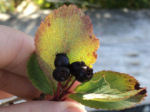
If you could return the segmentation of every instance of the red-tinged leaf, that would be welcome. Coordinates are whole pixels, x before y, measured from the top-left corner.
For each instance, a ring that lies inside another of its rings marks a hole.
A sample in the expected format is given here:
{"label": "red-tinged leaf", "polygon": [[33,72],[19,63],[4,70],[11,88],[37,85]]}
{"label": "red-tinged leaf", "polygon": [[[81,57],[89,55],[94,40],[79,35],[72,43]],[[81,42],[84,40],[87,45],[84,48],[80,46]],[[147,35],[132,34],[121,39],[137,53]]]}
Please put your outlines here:
{"label": "red-tinged leaf", "polygon": [[84,16],[86,15],[79,9],[74,5],[66,6],[65,5],[55,10],[46,17],[44,21],[41,22],[41,24],[36,33],[35,43],[36,47],[36,52],[38,56],[38,59],[42,68],[47,74],[51,75],[53,70],[55,69],[54,62],[56,54],[61,53],[66,53],[69,59],[70,63],[77,61],[84,61],[88,66],[92,66],[92,65],[96,60],[97,56],[96,51],[98,49],[99,45],[99,41],[95,36],[93,33],[93,29],[92,24],[88,16]]}

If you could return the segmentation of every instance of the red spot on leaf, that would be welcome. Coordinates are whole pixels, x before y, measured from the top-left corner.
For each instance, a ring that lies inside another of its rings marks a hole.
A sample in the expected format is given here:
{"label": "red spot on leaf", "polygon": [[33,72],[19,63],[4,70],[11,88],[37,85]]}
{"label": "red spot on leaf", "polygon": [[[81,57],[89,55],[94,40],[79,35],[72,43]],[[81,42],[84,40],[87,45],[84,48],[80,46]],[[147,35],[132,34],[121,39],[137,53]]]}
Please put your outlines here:
{"label": "red spot on leaf", "polygon": [[142,95],[143,95],[147,93],[146,89],[143,90],[137,94]]}
{"label": "red spot on leaf", "polygon": [[141,89],[140,84],[137,82],[135,85],[135,89],[137,90]]}
{"label": "red spot on leaf", "polygon": [[49,26],[52,24],[48,23],[48,27]]}
{"label": "red spot on leaf", "polygon": [[93,55],[96,59],[97,57],[97,56],[96,52],[93,52]]}

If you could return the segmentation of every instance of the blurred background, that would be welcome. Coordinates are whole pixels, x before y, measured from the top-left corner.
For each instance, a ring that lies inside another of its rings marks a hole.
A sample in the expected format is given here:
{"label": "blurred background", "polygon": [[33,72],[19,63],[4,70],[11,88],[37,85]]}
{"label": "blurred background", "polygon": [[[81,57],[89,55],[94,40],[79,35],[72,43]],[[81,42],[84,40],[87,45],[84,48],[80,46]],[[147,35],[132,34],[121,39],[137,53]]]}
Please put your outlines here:
{"label": "blurred background", "polygon": [[68,5],[71,4],[75,4],[83,10],[86,14],[90,16],[93,24],[94,32],[99,39],[101,44],[98,53],[98,59],[94,66],[95,72],[99,70],[112,70],[127,73],[135,77],[140,82],[142,86],[147,87],[148,92],[148,96],[143,103],[135,108],[123,111],[121,112],[150,112],[150,96],[149,98],[150,92],[150,33],[150,0],[0,0],[0,24],[3,25],[9,26],[22,31],[34,37],[35,31],[36,33],[37,28],[40,24],[41,20],[54,9],[59,7],[64,4]]}

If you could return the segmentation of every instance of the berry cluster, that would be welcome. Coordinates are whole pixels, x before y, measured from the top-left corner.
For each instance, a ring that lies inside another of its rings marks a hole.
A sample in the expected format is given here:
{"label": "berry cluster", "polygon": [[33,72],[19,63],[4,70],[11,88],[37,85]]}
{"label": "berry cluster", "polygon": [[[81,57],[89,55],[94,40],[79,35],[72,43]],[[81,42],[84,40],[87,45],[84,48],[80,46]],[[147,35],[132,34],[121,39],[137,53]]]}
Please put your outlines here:
{"label": "berry cluster", "polygon": [[55,60],[54,64],[55,64],[56,69],[53,71],[53,75],[54,79],[60,82],[65,81],[72,75],[75,76],[76,80],[80,82],[83,82],[88,81],[92,78],[93,74],[93,69],[89,68],[84,62],[78,62],[78,61],[71,64],[70,65],[69,60],[66,54],[62,53],[58,54],[57,53]]}

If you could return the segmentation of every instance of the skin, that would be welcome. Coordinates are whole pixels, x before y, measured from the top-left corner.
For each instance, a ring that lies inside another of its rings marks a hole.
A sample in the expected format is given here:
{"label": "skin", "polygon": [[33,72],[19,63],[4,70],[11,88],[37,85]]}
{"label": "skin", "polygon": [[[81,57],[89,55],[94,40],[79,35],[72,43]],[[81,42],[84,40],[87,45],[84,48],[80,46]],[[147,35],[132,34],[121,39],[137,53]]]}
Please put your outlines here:
{"label": "skin", "polygon": [[86,112],[83,106],[75,102],[69,101],[62,102],[46,101],[31,101],[31,99],[35,98],[40,96],[40,91],[33,87],[31,83],[27,77],[27,72],[26,67],[27,61],[32,53],[33,53],[35,49],[34,42],[33,38],[28,35],[24,33],[8,27],[0,25],[0,99],[6,98],[10,97],[14,95],[24,98],[28,100],[28,102],[20,104],[10,106],[6,107],[0,107],[0,112]]}

